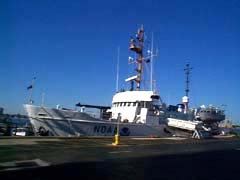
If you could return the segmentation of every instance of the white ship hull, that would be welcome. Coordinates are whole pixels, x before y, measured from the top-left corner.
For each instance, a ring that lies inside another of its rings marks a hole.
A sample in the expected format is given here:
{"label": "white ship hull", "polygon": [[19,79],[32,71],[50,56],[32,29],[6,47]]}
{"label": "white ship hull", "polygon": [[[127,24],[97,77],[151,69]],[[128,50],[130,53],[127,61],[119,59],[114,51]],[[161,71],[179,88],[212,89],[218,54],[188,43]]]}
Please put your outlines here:
{"label": "white ship hull", "polygon": [[[106,121],[90,117],[85,113],[77,112],[73,112],[42,107],[30,105],[24,105],[25,109],[28,114],[31,123],[36,134],[42,133],[46,135],[61,136],[112,136],[116,134],[117,126],[117,122],[110,121]],[[162,137],[171,136],[171,134],[167,133],[165,127],[166,129],[166,124],[153,125],[134,123],[119,123],[119,132],[121,136],[157,136]],[[75,116],[79,117],[77,119],[71,118]],[[70,118],[64,118],[64,116],[68,116]]]}

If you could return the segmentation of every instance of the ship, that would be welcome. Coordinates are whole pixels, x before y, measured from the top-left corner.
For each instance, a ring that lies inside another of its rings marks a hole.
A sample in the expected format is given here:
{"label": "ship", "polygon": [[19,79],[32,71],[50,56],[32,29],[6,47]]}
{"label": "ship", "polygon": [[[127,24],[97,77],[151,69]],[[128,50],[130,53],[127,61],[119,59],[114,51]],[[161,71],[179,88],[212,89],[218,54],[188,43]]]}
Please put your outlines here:
{"label": "ship", "polygon": [[[53,108],[33,105],[32,99],[31,98],[28,104],[24,104],[24,108],[30,120],[30,122],[36,135],[59,136],[113,136],[118,131],[121,136],[147,136],[168,137],[173,135],[167,130],[166,118],[164,114],[160,96],[159,94],[152,90],[146,90],[141,88],[144,63],[148,63],[154,55],[152,54],[148,57],[144,57],[144,29],[143,26],[136,32],[136,38],[131,38],[129,50],[133,52],[136,56],[136,59],[132,59],[131,63],[135,63],[137,68],[136,71],[136,75],[128,78],[125,81],[130,83],[130,90],[119,90],[113,97],[111,107],[91,105],[78,103],[75,105],[81,109],[73,110],[59,107]],[[93,116],[83,110],[86,108],[94,108],[100,110],[100,117]],[[33,88],[33,84],[29,87]]]}
{"label": "ship", "polygon": [[[128,64],[136,64],[136,74],[125,79],[125,82],[131,84],[129,90],[120,89],[113,97],[111,107],[77,103],[75,110],[58,107],[54,108],[33,105],[33,101],[30,96],[29,103],[24,105],[24,108],[27,113],[33,128],[35,135],[46,136],[112,136],[117,133],[123,136],[141,136],[160,137],[181,136],[197,138],[203,138],[208,137],[208,130],[204,126],[202,121],[198,121],[194,119],[193,112],[188,109],[188,96],[183,96],[183,104],[179,104],[176,110],[176,106],[167,106],[162,100],[159,93],[153,88],[152,69],[152,61],[154,56],[153,49],[147,51],[147,53],[144,52],[144,33],[143,25],[137,32],[135,38],[131,38],[129,50],[133,52],[136,58],[129,57]],[[143,80],[143,75],[144,65],[149,64],[151,61],[150,86],[150,90],[146,90],[146,87],[142,88]],[[92,108],[100,110],[100,117],[94,116],[85,111],[85,108]],[[31,90],[34,85],[34,81],[30,87]]]}

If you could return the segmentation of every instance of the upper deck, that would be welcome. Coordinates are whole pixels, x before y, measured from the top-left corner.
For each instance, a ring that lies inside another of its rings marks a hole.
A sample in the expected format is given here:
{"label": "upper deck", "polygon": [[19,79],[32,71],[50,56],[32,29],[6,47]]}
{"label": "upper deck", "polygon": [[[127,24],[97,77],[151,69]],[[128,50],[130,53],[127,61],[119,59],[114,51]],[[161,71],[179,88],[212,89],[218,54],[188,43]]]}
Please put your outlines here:
{"label": "upper deck", "polygon": [[152,91],[127,91],[123,92],[120,92],[114,95],[113,98],[112,103],[127,102],[142,102],[140,101],[147,102],[152,102],[154,100],[159,100],[159,95],[153,93],[155,92]]}

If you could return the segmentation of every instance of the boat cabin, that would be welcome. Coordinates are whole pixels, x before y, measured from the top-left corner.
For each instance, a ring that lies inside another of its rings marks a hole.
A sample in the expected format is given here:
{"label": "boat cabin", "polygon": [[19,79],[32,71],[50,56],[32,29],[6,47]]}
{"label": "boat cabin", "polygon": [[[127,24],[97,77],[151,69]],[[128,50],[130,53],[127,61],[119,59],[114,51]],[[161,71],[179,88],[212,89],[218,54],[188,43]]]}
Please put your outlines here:
{"label": "boat cabin", "polygon": [[155,116],[156,118],[156,115],[159,111],[159,95],[153,93],[153,91],[126,91],[124,92],[120,92],[114,95],[112,102],[112,106],[111,110],[112,114],[112,119],[117,119],[118,114],[120,113],[122,122],[146,123],[147,116]]}

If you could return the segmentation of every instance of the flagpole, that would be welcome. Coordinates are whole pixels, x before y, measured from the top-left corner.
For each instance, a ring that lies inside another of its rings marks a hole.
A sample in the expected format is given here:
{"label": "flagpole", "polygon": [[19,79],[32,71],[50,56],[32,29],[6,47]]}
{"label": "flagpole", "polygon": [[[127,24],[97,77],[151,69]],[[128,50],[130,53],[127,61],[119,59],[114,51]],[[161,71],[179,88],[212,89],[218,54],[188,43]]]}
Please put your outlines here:
{"label": "flagpole", "polygon": [[32,80],[31,86],[29,90],[30,90],[29,95],[29,104],[33,104],[32,93],[33,93],[33,89],[35,82],[36,77],[35,76]]}
{"label": "flagpole", "polygon": [[32,89],[31,87],[29,94],[29,104],[32,104]]}

